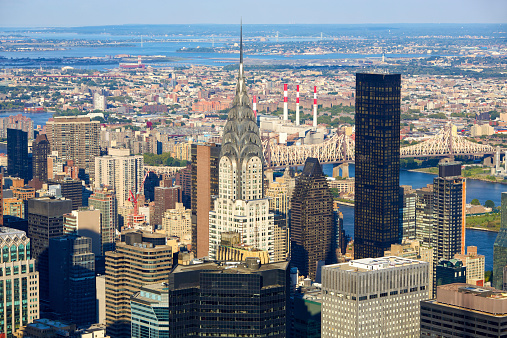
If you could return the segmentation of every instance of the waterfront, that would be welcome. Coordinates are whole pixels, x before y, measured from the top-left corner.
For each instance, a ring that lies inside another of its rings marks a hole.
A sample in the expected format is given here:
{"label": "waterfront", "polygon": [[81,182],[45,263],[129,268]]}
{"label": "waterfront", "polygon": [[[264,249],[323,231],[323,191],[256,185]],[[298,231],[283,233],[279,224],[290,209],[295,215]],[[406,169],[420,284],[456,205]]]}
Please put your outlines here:
{"label": "waterfront", "polygon": [[12,111],[14,112],[0,112],[0,118],[4,118],[9,116],[21,114],[26,117],[32,119],[32,120],[36,129],[37,125],[44,126],[50,117],[51,118],[53,115],[53,113],[43,112],[45,113],[32,113],[16,112]]}
{"label": "waterfront", "polygon": [[[489,199],[493,201],[496,205],[500,205],[501,193],[507,191],[507,186],[499,183],[493,183],[476,180],[467,180],[467,203],[476,197],[482,204]],[[477,246],[479,254],[485,255],[485,271],[492,270],[493,264],[493,245],[497,235],[496,232],[485,231],[470,229],[466,229],[466,245],[473,245]],[[420,188],[432,183],[434,175],[424,173],[408,171],[400,171],[400,185],[410,185],[414,188]],[[339,206],[344,216],[344,228],[347,234],[353,239],[354,235],[354,208],[346,206]],[[323,167],[324,173],[331,176],[333,164],[325,164]],[[354,165],[350,165],[350,175],[354,176]]]}

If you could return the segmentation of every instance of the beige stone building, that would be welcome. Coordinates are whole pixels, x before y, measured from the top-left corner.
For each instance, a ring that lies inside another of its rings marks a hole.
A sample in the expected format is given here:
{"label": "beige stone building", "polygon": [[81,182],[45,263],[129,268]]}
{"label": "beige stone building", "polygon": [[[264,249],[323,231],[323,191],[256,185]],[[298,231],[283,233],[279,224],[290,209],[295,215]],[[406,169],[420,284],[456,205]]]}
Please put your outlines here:
{"label": "beige stone building", "polygon": [[177,237],[181,240],[179,241],[187,244],[191,243],[192,230],[191,225],[191,210],[184,207],[182,203],[176,203],[176,207],[173,209],[167,209],[164,214],[162,220],[162,227],[167,237]]}
{"label": "beige stone building", "polygon": [[92,252],[97,256],[102,256],[102,236],[100,219],[101,219],[100,211],[87,208],[88,207],[84,207],[79,210],[74,210],[70,213],[63,215],[64,219],[64,234],[76,234],[80,236],[88,237],[92,239]]}
{"label": "beige stone building", "polygon": [[454,258],[461,260],[466,268],[466,283],[476,285],[482,286],[484,282],[485,262],[485,256],[477,253],[477,246],[467,246],[467,251],[466,255],[459,254],[455,254]]}
{"label": "beige stone building", "polygon": [[173,256],[171,246],[166,245],[165,235],[139,231],[125,231],[121,236],[121,241],[116,243],[116,250],[106,252],[106,316],[107,334],[113,338],[130,337],[130,322],[131,318],[130,307],[130,298],[134,293],[139,291],[143,284],[167,282],[168,275],[172,268]]}
{"label": "beige stone building", "polygon": [[428,299],[428,285],[432,282],[429,278],[429,263],[417,260],[391,256],[385,257],[353,260],[346,263],[327,265],[322,268],[322,320],[321,337],[419,337],[420,327],[420,301]]}
{"label": "beige stone building", "polygon": [[175,145],[174,144],[172,155],[175,159],[182,160],[191,161],[191,149],[192,143],[193,142],[190,141],[186,142],[182,142]]}
{"label": "beige stone building", "polygon": [[[386,256],[394,256],[427,262],[428,262],[430,267],[429,272],[429,277],[432,282],[433,278],[433,249],[421,246],[419,240],[410,240],[404,239],[401,244],[392,244],[390,250],[386,250],[384,254]],[[433,283],[429,283],[428,292],[428,298],[433,298]]]}
{"label": "beige stone building", "polygon": [[272,179],[272,173],[267,173],[268,179],[268,186],[266,192],[266,197],[269,198],[270,211],[274,213],[275,230],[274,233],[274,262],[287,260],[289,248],[289,214],[291,197],[295,186],[295,179],[287,167],[282,177],[278,177],[274,182]]}
{"label": "beige stone building", "polygon": [[100,137],[100,125],[99,121],[91,121],[89,117],[56,117],[46,123],[47,137],[51,147],[51,151],[58,151],[58,157],[64,160],[73,160],[75,164],[78,168],[83,169],[93,178],[95,162],[94,158],[100,155],[100,149],[99,145]]}

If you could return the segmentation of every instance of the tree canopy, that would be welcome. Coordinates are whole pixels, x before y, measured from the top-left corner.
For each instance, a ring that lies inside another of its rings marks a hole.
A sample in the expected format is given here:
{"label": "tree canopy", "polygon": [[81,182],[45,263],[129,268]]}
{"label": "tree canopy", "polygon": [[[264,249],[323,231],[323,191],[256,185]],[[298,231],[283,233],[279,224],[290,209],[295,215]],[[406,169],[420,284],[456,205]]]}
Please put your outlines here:
{"label": "tree canopy", "polygon": [[144,164],[148,166],[171,166],[182,167],[187,165],[187,161],[183,160],[179,160],[170,156],[172,154],[168,153],[163,153],[159,155],[151,153],[145,153],[143,154],[144,160]]}

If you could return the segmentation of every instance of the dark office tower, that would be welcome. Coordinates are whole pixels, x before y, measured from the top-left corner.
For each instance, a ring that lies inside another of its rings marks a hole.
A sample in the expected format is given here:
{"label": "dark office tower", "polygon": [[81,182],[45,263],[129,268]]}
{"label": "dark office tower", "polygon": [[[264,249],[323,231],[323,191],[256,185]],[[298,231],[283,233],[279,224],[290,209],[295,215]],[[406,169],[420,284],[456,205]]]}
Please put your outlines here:
{"label": "dark office tower", "polygon": [[192,190],[192,163],[188,163],[186,168],[177,172],[175,176],[175,185],[179,185],[182,190],[182,203],[187,210],[192,208],[191,202]]}
{"label": "dark office tower", "polygon": [[154,191],[155,187],[158,187],[160,182],[160,176],[153,172],[149,172],[147,176],[146,177],[144,185],[144,195],[146,200],[153,201],[155,200]]}
{"label": "dark office tower", "polygon": [[503,192],[501,196],[501,225],[500,230],[497,236],[494,244],[493,267],[493,287],[500,290],[504,290],[507,289],[503,286],[507,284],[507,280],[504,281],[503,274],[504,269],[507,265],[507,192]]}
{"label": "dark office tower", "polygon": [[56,199],[47,197],[43,198],[32,198],[27,201],[28,236],[31,240],[32,250],[32,258],[36,260],[36,267],[39,272],[40,297],[41,301],[49,301],[49,254],[48,254],[49,240],[52,238],[63,236],[63,214],[72,212],[72,204],[71,200]]}
{"label": "dark office tower", "polygon": [[14,177],[18,177],[23,179],[27,181],[31,179],[31,167],[29,167],[28,146],[28,133],[18,129],[7,129],[7,149],[8,163],[7,170],[10,176]]}
{"label": "dark office tower", "polygon": [[48,183],[61,186],[61,195],[65,198],[72,200],[72,210],[78,210],[78,208],[82,207],[83,187],[81,180],[75,180],[68,177],[58,180],[49,180]]}
{"label": "dark office tower", "polygon": [[335,254],[336,242],[334,227],[333,200],[330,189],[324,176],[318,159],[314,158],[307,158],[303,171],[297,178],[291,202],[291,226],[290,230],[291,240],[291,263],[298,268],[300,274],[315,280],[317,273],[317,262],[324,261],[328,264],[335,263],[336,253]]}
{"label": "dark office tower", "polygon": [[[160,297],[155,297],[158,301],[145,298],[149,293],[142,289],[132,297],[132,337],[149,337],[142,332],[154,332],[156,337],[169,337],[173,338],[188,337],[288,337],[287,321],[288,317],[289,281],[289,262],[280,262],[261,265],[257,258],[249,257],[244,263],[221,265],[210,263],[186,266],[179,265],[170,273],[167,283],[158,287],[167,295]],[[165,313],[154,308],[161,305],[167,309]],[[165,304],[156,304],[165,299]],[[167,318],[161,317],[168,312]],[[153,284],[148,287],[157,287]]]}
{"label": "dark office tower", "polygon": [[68,321],[78,325],[91,324],[96,322],[96,291],[95,268],[95,256],[92,250],[92,238],[73,235],[69,235],[61,237],[49,239],[49,271],[50,275],[49,282],[50,307],[58,314],[60,319]]}
{"label": "dark office tower", "polygon": [[356,125],[355,148],[355,216],[354,239],[354,259],[382,257],[387,249],[398,241],[399,223],[399,181],[400,159],[400,98],[401,76],[397,74],[375,74],[357,73],[356,78],[356,111],[355,120]]}
{"label": "dark office tower", "polygon": [[461,163],[457,162],[451,162],[439,165],[439,176],[434,178],[433,185],[433,225],[431,237],[434,254],[434,263],[438,262],[442,259],[449,260],[453,259],[455,254],[464,254],[465,237],[465,204],[466,196],[465,181],[461,176]]}
{"label": "dark office tower", "polygon": [[221,147],[219,145],[211,144],[202,145],[192,144],[191,149],[191,157],[192,161],[191,178],[192,198],[191,196],[192,218],[192,249],[197,258],[208,256],[209,248],[209,213],[213,208],[213,200],[212,196],[217,196],[219,187],[219,164]]}
{"label": "dark office tower", "polygon": [[48,179],[48,168],[47,157],[51,154],[50,149],[50,145],[46,135],[44,134],[39,134],[33,144],[32,151],[32,162],[33,178],[37,178],[42,182],[46,182]]}
{"label": "dark office tower", "polygon": [[451,259],[449,260],[441,259],[436,266],[436,285],[438,286],[450,284],[455,283],[466,283],[466,268],[461,260],[455,259]]}

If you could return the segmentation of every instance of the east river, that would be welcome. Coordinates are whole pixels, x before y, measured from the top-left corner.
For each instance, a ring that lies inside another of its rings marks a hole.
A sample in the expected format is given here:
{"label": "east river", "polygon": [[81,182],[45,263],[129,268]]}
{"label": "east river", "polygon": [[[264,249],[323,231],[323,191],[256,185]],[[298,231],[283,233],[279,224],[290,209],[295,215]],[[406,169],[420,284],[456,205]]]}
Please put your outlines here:
{"label": "east river", "polygon": [[[507,192],[507,185],[468,179],[466,183],[467,191],[467,203],[476,197],[483,205],[486,200],[492,200],[496,206],[500,205],[501,192]],[[478,253],[485,255],[485,270],[492,270],[493,264],[493,246],[497,233],[495,232],[466,229],[466,245],[474,245],[478,247]],[[417,172],[407,171],[400,171],[400,185],[411,185],[414,189],[423,187],[433,182],[435,175]],[[354,208],[346,206],[339,206],[344,216],[344,228],[346,232],[352,239],[354,234]],[[325,174],[332,176],[333,164],[324,164],[323,169]],[[350,175],[354,177],[354,166],[350,164]]]}

